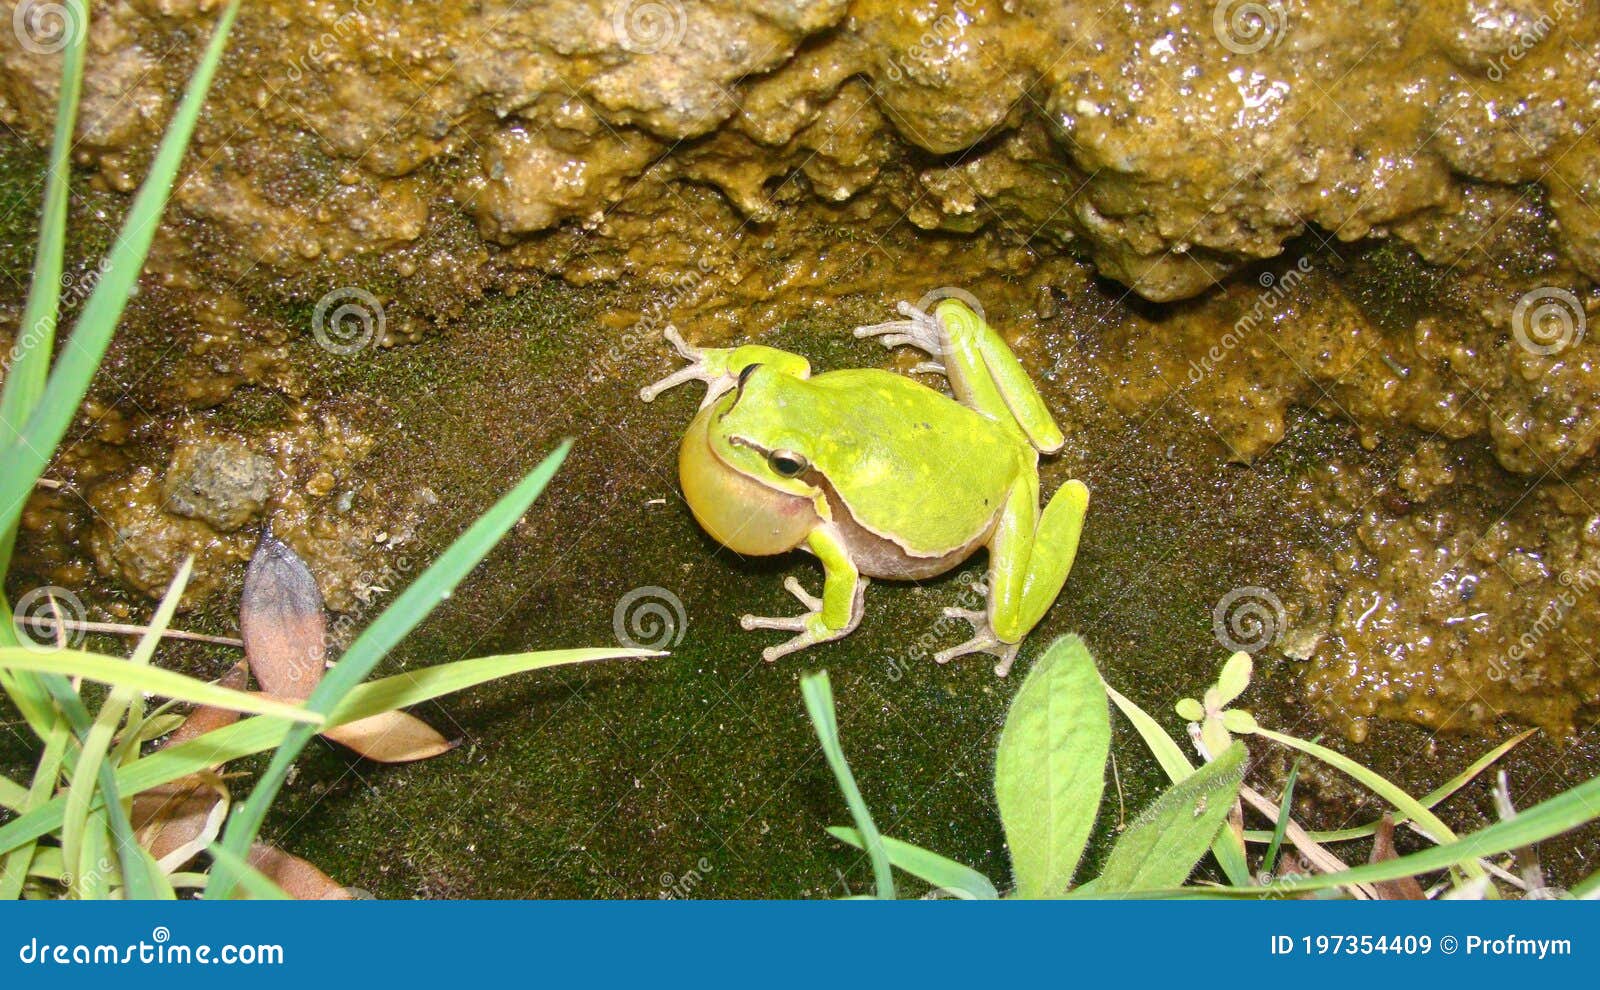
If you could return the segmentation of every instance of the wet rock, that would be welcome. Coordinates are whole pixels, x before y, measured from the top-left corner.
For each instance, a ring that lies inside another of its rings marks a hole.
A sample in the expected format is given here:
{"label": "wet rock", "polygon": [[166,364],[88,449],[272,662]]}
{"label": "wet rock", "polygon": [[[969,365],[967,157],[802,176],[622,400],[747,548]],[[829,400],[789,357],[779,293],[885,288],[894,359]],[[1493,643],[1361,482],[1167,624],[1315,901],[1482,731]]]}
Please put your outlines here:
{"label": "wet rock", "polygon": [[[1593,471],[1573,480],[1519,489],[1496,477],[1496,468],[1469,452],[1433,447],[1408,460],[1396,480],[1424,503],[1400,512],[1382,495],[1389,482],[1336,469],[1313,475],[1308,493],[1334,531],[1350,535],[1337,554],[1304,552],[1298,568],[1304,597],[1295,630],[1328,630],[1315,649],[1304,652],[1304,687],[1309,703],[1349,735],[1361,739],[1376,717],[1413,722],[1434,730],[1491,732],[1502,719],[1539,726],[1565,737],[1588,725],[1600,703],[1600,669],[1588,660],[1600,647],[1595,631],[1600,628],[1600,548],[1585,537],[1600,490]],[[1432,487],[1459,473],[1468,487]],[[1492,499],[1472,498],[1471,490],[1489,494]]]}
{"label": "wet rock", "polygon": [[219,532],[233,532],[251,521],[260,513],[270,494],[275,471],[272,458],[253,452],[247,444],[232,438],[203,437],[179,442],[162,478],[162,492],[167,508],[176,515],[204,521]]}
{"label": "wet rock", "polygon": [[[1600,25],[1577,0],[1466,0],[1424,5],[1315,0],[1292,4],[1184,3],[1155,6],[965,0],[781,0],[752,4],[563,0],[526,11],[501,3],[459,6],[425,19],[395,0],[314,9],[279,0],[247,9],[196,140],[206,164],[178,188],[181,207],[250,249],[248,258],[213,258],[219,267],[260,262],[293,273],[322,258],[380,255],[390,270],[463,202],[486,233],[504,242],[544,236],[563,223],[593,228],[617,204],[685,206],[688,185],[711,183],[747,218],[766,218],[774,179],[794,207],[865,196],[932,229],[969,232],[985,227],[1080,246],[1104,273],[1156,301],[1195,296],[1244,265],[1274,256],[1312,224],[1346,242],[1406,225],[1414,238],[1451,235],[1457,201],[1473,184],[1523,185],[1551,208],[1546,221],[1560,252],[1589,278],[1600,277],[1600,151],[1585,136],[1600,117]],[[115,189],[129,185],[180,88],[163,58],[180,30],[199,38],[210,9],[96,8],[80,151]],[[51,118],[54,60],[19,47],[0,47],[0,118],[44,141]],[[672,236],[702,242],[692,224]],[[1041,176],[1058,190],[1037,196]],[[1046,140],[1010,140],[1034,130]]]}
{"label": "wet rock", "polygon": [[186,557],[195,557],[194,573],[184,595],[185,607],[206,598],[227,580],[232,567],[248,559],[256,538],[249,532],[221,533],[199,519],[186,518],[167,511],[163,487],[155,472],[147,467],[137,467],[126,476],[96,487],[88,496],[95,520],[88,544],[100,573],[115,577],[152,598],[161,598]]}

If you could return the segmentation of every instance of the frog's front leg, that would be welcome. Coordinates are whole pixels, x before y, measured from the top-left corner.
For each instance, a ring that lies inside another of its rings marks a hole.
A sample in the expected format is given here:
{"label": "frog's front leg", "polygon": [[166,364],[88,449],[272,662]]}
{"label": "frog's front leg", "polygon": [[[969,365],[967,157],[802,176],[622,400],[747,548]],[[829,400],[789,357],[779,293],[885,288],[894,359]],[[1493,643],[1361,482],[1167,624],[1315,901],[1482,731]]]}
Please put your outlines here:
{"label": "frog's front leg", "polygon": [[990,558],[987,608],[981,611],[947,607],[945,615],[969,620],[974,628],[973,638],[934,656],[940,664],[969,653],[987,652],[997,657],[996,675],[1006,677],[1023,639],[1050,608],[1063,585],[1075,559],[1089,498],[1088,488],[1076,479],[1061,485],[1041,514],[1037,510],[1038,484],[1036,475],[1013,488],[989,548]]}
{"label": "frog's front leg", "polygon": [[841,540],[830,525],[815,529],[808,537],[806,546],[821,560],[826,575],[821,599],[810,595],[793,576],[785,580],[784,586],[808,608],[807,614],[790,617],[760,617],[748,614],[741,618],[741,627],[747,630],[770,629],[798,632],[796,636],[784,643],[763,650],[762,658],[769,662],[812,645],[846,636],[858,626],[863,613],[864,593],[868,580],[860,575]]}
{"label": "frog's front leg", "polygon": [[749,367],[758,364],[772,365],[795,378],[808,378],[810,373],[809,361],[799,355],[762,345],[746,345],[735,348],[700,348],[687,343],[673,325],[663,330],[663,335],[689,364],[654,383],[641,389],[639,395],[643,401],[650,402],[661,393],[686,382],[697,380],[707,383],[707,392],[701,403],[702,409],[737,385],[740,373]]}
{"label": "frog's front leg", "polygon": [[923,350],[934,359],[934,365],[919,365],[917,370],[938,370],[945,374],[958,400],[999,422],[1016,425],[1037,450],[1050,454],[1060,449],[1065,440],[1033,382],[1003,338],[974,311],[956,299],[944,299],[930,315],[903,301],[897,308],[906,320],[861,327],[853,331],[857,337],[878,336],[887,347],[907,345]]}

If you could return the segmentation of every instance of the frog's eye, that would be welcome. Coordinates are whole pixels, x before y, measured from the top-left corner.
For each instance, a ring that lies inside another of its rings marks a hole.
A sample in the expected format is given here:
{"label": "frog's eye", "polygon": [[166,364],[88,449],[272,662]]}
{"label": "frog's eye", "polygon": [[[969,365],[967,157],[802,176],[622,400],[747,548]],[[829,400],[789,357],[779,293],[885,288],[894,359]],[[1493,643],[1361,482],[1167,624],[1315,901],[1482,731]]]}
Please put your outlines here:
{"label": "frog's eye", "polygon": [[770,452],[768,456],[769,467],[777,474],[786,478],[793,478],[806,471],[809,466],[808,460],[802,455],[792,451],[779,449]]}

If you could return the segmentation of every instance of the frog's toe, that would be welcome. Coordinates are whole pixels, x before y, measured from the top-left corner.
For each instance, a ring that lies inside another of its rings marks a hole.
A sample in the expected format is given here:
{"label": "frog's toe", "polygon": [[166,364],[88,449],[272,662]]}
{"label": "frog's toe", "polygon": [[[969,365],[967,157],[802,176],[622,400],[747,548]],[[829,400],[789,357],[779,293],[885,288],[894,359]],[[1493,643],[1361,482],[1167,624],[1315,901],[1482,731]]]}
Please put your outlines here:
{"label": "frog's toe", "polygon": [[857,327],[853,332],[857,338],[880,337],[883,345],[890,348],[901,346],[912,346],[924,351],[936,358],[942,355],[942,329],[936,317],[917,309],[909,303],[901,302],[897,309],[907,319]]}
{"label": "frog's toe", "polygon": [[814,612],[820,612],[823,606],[823,600],[807,592],[797,577],[790,576],[785,578],[782,586],[810,610]]}
{"label": "frog's toe", "polygon": [[973,626],[974,636],[966,642],[934,654],[934,660],[942,665],[958,657],[976,653],[987,653],[997,658],[995,673],[1000,677],[1007,676],[1020,648],[1020,643],[1006,643],[994,632],[987,611],[966,609],[952,606],[942,609],[946,617],[966,620]]}
{"label": "frog's toe", "polygon": [[801,631],[807,628],[806,624],[807,616],[777,617],[764,617],[747,614],[740,618],[740,626],[746,630],[758,630]]}
{"label": "frog's toe", "polygon": [[934,658],[936,662],[943,664],[961,656],[979,653],[985,653],[996,657],[998,661],[994,667],[997,677],[1007,677],[1021,644],[1003,642],[991,633],[980,633],[964,643],[935,654]]}
{"label": "frog's toe", "polygon": [[784,656],[801,650],[815,644],[818,640],[808,633],[804,633],[785,642],[762,650],[762,659],[769,663],[774,662]]}

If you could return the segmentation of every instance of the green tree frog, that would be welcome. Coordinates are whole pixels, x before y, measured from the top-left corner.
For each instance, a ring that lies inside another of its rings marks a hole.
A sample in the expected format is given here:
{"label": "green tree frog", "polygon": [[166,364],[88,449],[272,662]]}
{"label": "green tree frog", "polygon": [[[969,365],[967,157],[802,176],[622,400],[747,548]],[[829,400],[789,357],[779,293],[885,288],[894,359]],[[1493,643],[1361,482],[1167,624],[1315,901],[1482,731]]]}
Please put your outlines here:
{"label": "green tree frog", "polygon": [[1058,452],[1065,439],[1026,372],[1001,336],[961,300],[945,299],[930,314],[902,302],[903,320],[856,328],[856,337],[879,336],[886,347],[913,346],[933,359],[917,367],[945,375],[955,398],[908,377],[877,368],[812,373],[807,359],[762,344],[725,348],[694,348],[669,326],[665,337],[690,364],[641,391],[644,402],[686,381],[705,381],[707,392],[681,443],[678,464],[684,496],[696,520],[715,539],[741,555],[771,555],[801,548],[818,557],[825,571],[821,598],[813,596],[792,576],[784,585],[807,609],[795,617],[742,616],[742,628],[792,631],[793,638],[762,651],[765,661],[850,634],[860,623],[868,578],[921,580],[948,571],[984,546],[989,552],[985,610],[946,608],[944,614],[972,622],[973,638],[934,655],[939,663],[980,651],[997,657],[996,673],[1005,677],[1025,636],[1053,604],[1074,561],[1088,504],[1088,488],[1077,480],[1064,483],[1040,512],[1038,454]]}

